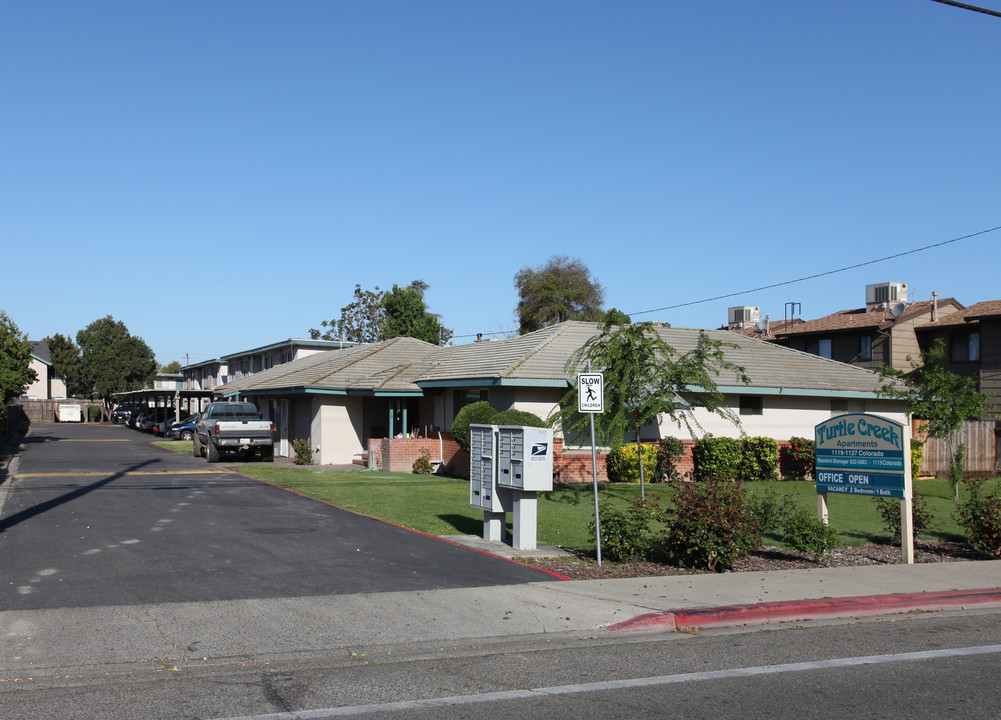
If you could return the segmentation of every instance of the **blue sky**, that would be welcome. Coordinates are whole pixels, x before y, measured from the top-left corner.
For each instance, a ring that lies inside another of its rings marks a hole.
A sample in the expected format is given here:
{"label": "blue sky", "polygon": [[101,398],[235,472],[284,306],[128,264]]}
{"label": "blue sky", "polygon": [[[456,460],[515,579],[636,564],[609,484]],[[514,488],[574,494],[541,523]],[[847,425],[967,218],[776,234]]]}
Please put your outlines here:
{"label": "blue sky", "polygon": [[924,0],[882,0],[719,2],[549,0],[310,2],[1,2],[0,61],[4,110],[0,115],[0,236],[3,242],[0,305],[32,339],[75,332],[109,313],[147,341],[161,362],[207,359],[291,337],[303,337],[350,301],[353,288],[428,282],[427,302],[460,337],[516,329],[514,274],[558,254],[581,258],[606,290],[606,306],[679,327],[719,327],[730,305],[756,305],[776,320],[795,301],[807,319],[863,304],[866,283],[908,282],[915,300],[953,296],[965,304],[1000,298],[1001,230],[850,271],[741,296],[644,313],[854,265],[1001,226],[1001,19]]}

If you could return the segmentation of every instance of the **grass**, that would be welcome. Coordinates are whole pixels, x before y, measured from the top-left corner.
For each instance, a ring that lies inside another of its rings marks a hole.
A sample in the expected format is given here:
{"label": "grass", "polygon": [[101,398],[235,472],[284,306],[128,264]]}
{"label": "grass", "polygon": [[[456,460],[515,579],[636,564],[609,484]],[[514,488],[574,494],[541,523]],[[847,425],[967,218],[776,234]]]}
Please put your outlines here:
{"label": "grass", "polygon": [[[327,502],[340,508],[433,535],[482,534],[482,511],[469,506],[469,486],[468,481],[443,477],[373,471],[336,471],[313,467],[287,467],[249,465],[239,467],[240,473],[306,496]],[[553,491],[539,494],[538,541],[577,550],[594,552],[595,548],[587,528],[594,518],[593,485],[559,485]],[[840,534],[845,545],[895,542],[885,529],[874,498],[834,494],[828,494],[830,523]],[[921,535],[919,539],[962,542],[965,538],[952,515],[955,506],[951,481],[944,479],[920,479],[915,484],[915,491],[925,499],[937,525]],[[745,483],[748,494],[774,493],[791,497],[796,507],[817,511],[817,495],[813,481]],[[624,507],[639,494],[639,485],[602,483],[599,487],[599,499],[614,506]],[[674,491],[671,484],[651,484],[646,486],[646,496],[663,504],[669,503]],[[191,442],[161,441],[153,444],[178,452],[191,454]],[[779,545],[778,537],[765,536],[766,544]],[[961,486],[961,500],[967,498]]]}

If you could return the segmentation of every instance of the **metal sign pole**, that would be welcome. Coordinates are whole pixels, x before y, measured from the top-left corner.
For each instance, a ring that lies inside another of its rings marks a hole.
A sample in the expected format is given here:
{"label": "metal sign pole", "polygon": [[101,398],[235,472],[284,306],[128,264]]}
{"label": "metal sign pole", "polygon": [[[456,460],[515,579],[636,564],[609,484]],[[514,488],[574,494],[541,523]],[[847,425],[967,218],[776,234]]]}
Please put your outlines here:
{"label": "metal sign pole", "polygon": [[[595,432],[594,419],[594,412],[589,413],[591,442],[594,504],[595,512],[595,523],[597,554],[597,563],[599,567],[602,565],[601,546],[601,534],[598,491]],[[587,372],[591,373],[591,364],[588,360],[587,367]]]}

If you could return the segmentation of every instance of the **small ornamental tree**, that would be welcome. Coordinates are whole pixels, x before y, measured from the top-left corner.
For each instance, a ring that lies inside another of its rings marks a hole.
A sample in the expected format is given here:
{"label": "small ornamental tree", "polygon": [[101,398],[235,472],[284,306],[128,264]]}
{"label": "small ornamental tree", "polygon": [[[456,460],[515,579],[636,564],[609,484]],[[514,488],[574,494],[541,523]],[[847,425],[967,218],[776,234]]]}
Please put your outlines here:
{"label": "small ornamental tree", "polygon": [[37,378],[37,373],[31,367],[31,359],[32,347],[25,334],[21,333],[17,325],[4,311],[0,309],[0,413],[14,399],[22,395],[25,391]]}
{"label": "small ornamental tree", "polygon": [[982,393],[977,390],[976,380],[972,377],[962,376],[947,370],[945,366],[945,342],[937,338],[930,348],[921,354],[920,363],[907,356],[912,369],[906,372],[886,366],[877,368],[882,381],[879,396],[907,401],[910,412],[916,417],[927,421],[924,430],[926,437],[947,441],[951,459],[951,472],[955,485],[955,498],[959,500],[959,481],[962,477],[964,454],[954,440],[965,422],[991,416],[989,399],[994,393]]}

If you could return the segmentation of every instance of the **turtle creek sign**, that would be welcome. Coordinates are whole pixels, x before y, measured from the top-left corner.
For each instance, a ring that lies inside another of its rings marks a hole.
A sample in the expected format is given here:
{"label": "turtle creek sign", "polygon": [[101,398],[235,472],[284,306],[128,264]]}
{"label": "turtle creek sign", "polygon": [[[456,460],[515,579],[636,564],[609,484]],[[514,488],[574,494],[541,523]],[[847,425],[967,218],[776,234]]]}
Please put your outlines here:
{"label": "turtle creek sign", "polygon": [[835,417],[815,427],[816,484],[818,493],[840,493],[884,497],[905,498],[907,465],[905,452],[909,452],[909,439],[902,424],[876,415],[854,413]]}

